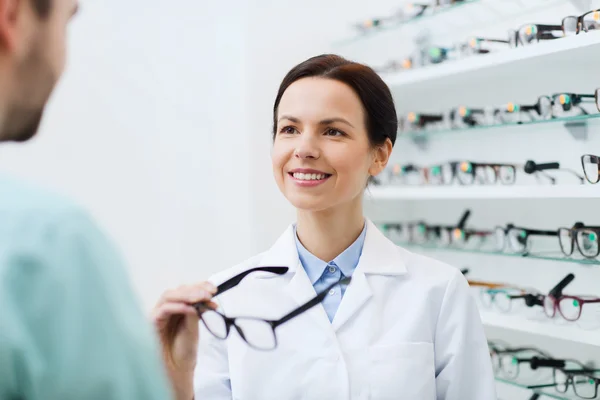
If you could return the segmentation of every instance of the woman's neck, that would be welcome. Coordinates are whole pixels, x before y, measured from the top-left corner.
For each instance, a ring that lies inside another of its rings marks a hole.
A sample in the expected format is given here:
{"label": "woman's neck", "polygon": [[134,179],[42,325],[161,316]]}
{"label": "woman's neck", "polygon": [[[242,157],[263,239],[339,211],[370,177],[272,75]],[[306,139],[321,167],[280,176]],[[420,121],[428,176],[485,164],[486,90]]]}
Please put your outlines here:
{"label": "woman's neck", "polygon": [[307,250],[320,259],[327,262],[331,261],[349,247],[360,235],[364,227],[365,222],[362,210],[362,202],[358,199],[356,201],[323,211],[310,211],[298,210],[297,217],[297,234],[300,241]]}

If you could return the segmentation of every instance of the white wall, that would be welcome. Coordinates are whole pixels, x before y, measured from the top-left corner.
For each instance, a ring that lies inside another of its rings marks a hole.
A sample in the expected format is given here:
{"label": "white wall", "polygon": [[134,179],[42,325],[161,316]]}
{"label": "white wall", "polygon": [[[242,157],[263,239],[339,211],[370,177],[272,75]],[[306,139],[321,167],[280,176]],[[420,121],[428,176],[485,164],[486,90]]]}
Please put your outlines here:
{"label": "white wall", "polygon": [[68,194],[90,209],[124,252],[137,289],[146,307],[150,307],[164,287],[205,278],[212,273],[247,257],[255,251],[249,237],[248,145],[251,138],[248,133],[244,97],[245,68],[244,41],[245,3],[241,1],[234,7],[218,2],[148,0],[143,2],[105,0],[83,2],[81,12],[72,25],[68,69],[51,101],[39,136],[31,144],[3,146],[0,152],[0,169],[35,181]]}

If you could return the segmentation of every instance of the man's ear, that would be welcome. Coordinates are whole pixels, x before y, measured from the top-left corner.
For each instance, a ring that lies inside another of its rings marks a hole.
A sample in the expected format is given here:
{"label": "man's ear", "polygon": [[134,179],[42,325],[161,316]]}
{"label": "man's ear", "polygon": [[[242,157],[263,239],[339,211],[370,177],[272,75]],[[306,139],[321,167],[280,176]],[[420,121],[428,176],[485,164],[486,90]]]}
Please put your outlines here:
{"label": "man's ear", "polygon": [[23,11],[24,7],[23,2],[28,0],[0,0],[0,48],[10,51],[14,51],[17,47],[17,43],[19,23],[19,13]]}
{"label": "man's ear", "polygon": [[376,176],[384,170],[390,158],[393,147],[391,140],[387,137],[386,141],[375,149],[375,156],[372,164],[369,170],[369,174],[372,176]]}

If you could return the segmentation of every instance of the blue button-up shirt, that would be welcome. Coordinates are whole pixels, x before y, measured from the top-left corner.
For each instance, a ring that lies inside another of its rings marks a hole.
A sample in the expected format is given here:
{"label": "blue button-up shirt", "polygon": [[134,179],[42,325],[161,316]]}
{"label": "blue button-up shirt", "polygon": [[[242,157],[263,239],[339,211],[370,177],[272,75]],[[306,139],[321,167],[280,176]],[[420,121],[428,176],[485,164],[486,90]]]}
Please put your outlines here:
{"label": "blue button-up shirt", "polygon": [[[333,260],[329,262],[323,261],[308,251],[299,241],[297,234],[295,234],[296,244],[300,261],[308,276],[316,292],[319,293],[329,286],[342,278],[351,276],[358,264],[362,251],[366,234],[366,224],[357,240]],[[346,289],[345,285],[338,285],[331,289],[322,303],[328,316],[330,321],[332,321],[339,306]]]}

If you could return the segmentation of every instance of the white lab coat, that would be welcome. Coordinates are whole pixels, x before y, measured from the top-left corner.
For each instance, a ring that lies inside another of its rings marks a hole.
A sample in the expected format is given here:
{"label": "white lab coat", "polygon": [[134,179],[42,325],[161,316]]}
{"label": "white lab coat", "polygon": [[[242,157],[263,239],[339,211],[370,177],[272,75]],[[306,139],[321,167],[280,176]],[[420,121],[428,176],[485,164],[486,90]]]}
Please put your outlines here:
{"label": "white lab coat", "polygon": [[[215,339],[202,325],[198,361],[194,379],[196,400],[271,400],[395,399],[399,400],[496,400],[495,387],[489,353],[480,317],[466,281],[459,270],[435,260],[412,253],[395,245],[381,233],[373,223],[367,221],[367,231],[362,255],[332,323],[320,304],[277,328],[278,347],[272,351],[256,351],[244,343],[234,329],[226,341]],[[211,278],[216,284],[246,269],[258,266],[287,266],[291,270],[282,276],[259,272],[247,276],[240,285],[217,298],[222,312],[231,317],[244,316],[277,319],[316,295],[315,291],[298,258],[293,227],[289,227],[270,250]]]}

